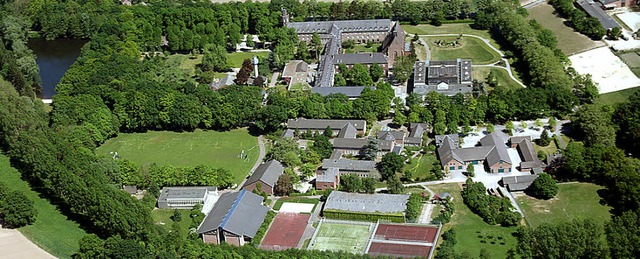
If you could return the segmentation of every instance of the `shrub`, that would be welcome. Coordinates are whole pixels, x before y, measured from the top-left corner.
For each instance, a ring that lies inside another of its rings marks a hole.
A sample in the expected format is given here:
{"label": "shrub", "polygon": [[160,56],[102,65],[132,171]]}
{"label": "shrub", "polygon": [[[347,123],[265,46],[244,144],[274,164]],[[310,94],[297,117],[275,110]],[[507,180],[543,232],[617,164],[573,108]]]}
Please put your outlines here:
{"label": "shrub", "polygon": [[543,173],[538,176],[531,185],[528,190],[532,196],[542,199],[549,199],[554,197],[558,192],[558,188],[556,182],[549,174]]}

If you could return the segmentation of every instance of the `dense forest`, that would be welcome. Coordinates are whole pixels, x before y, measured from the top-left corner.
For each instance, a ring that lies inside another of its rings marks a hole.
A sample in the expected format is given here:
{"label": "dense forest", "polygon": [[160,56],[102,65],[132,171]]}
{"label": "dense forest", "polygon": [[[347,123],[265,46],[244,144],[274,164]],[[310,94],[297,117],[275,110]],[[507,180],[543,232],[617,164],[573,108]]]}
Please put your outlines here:
{"label": "dense forest", "polygon": [[[160,130],[188,131],[198,128],[221,130],[250,125],[262,131],[274,131],[285,119],[301,116],[311,118],[359,118],[371,121],[389,116],[393,91],[387,83],[378,84],[376,90],[366,90],[360,99],[350,100],[343,95],[321,96],[305,92],[270,91],[264,106],[261,88],[252,86],[233,86],[214,92],[168,64],[165,57],[158,55],[143,56],[140,52],[196,53],[219,49],[230,51],[243,33],[258,34],[262,40],[271,42],[270,69],[277,69],[294,54],[297,41],[296,33],[280,26],[281,7],[287,8],[296,21],[315,19],[393,18],[412,22],[475,18],[474,26],[489,30],[508,49],[530,87],[517,90],[497,88],[488,95],[446,97],[430,93],[425,103],[414,95],[408,101],[409,110],[403,110],[409,122],[428,122],[443,131],[462,125],[532,118],[549,115],[569,115],[576,106],[589,104],[598,94],[591,80],[565,68],[569,61],[557,50],[553,36],[535,23],[528,21],[512,1],[445,1],[413,2],[398,0],[384,3],[359,1],[332,3],[283,1],[212,4],[207,1],[144,1],[148,5],[121,6],[118,1],[5,1],[0,1],[2,22],[0,56],[1,76],[11,84],[0,84],[0,146],[9,156],[13,165],[48,198],[66,209],[65,213],[93,234],[82,240],[78,258],[115,257],[123,258],[156,257],[260,257],[355,258],[359,255],[292,250],[280,253],[268,252],[251,247],[207,246],[195,237],[164,233],[152,225],[149,208],[115,187],[114,177],[122,167],[112,160],[96,157],[94,147],[121,132]],[[585,232],[578,237],[607,234],[610,250],[597,251],[618,258],[639,257],[640,253],[634,242],[640,235],[638,231],[620,231],[638,222],[640,202],[640,162],[624,153],[637,156],[638,125],[640,97],[636,96],[618,107],[598,107],[587,105],[576,113],[575,127],[586,141],[569,145],[554,174],[557,178],[593,181],[606,187],[605,200],[615,209],[613,221],[606,223],[606,231]],[[25,45],[30,29],[49,39],[64,37],[89,39],[80,56],[58,85],[52,113],[45,112],[44,105],[32,97],[41,89],[34,55]],[[518,251],[526,258],[543,258],[545,246],[534,245],[555,235],[523,232],[520,239],[526,250]],[[156,181],[173,183],[186,182],[194,179],[172,179],[162,176],[167,169],[157,168]],[[570,226],[591,230],[590,223],[577,223]],[[193,171],[189,167],[174,170]],[[560,229],[548,233],[566,233]],[[211,181],[226,181],[212,177]],[[615,143],[626,150],[615,148]]]}

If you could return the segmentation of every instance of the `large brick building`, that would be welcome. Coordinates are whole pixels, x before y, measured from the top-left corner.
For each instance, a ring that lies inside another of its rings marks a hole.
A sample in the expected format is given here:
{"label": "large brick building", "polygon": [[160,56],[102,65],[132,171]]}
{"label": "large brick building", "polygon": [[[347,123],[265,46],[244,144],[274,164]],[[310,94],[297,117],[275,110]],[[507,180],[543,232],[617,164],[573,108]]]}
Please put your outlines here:
{"label": "large brick building", "polygon": [[467,164],[484,164],[485,168],[491,173],[507,173],[512,171],[512,162],[507,151],[506,139],[501,133],[493,132],[480,140],[481,146],[470,147],[466,148],[459,148],[457,143],[452,140],[448,135],[442,137],[437,150],[442,167],[447,170],[465,170]]}

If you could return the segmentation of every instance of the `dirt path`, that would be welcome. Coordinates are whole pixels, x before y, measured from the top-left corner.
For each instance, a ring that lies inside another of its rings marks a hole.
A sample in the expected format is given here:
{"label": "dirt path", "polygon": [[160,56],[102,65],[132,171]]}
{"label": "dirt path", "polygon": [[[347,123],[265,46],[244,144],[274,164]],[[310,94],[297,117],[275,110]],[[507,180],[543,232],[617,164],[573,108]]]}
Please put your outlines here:
{"label": "dirt path", "polygon": [[40,248],[27,239],[24,235],[17,230],[0,228],[0,258],[27,258],[31,259],[50,258],[56,258]]}

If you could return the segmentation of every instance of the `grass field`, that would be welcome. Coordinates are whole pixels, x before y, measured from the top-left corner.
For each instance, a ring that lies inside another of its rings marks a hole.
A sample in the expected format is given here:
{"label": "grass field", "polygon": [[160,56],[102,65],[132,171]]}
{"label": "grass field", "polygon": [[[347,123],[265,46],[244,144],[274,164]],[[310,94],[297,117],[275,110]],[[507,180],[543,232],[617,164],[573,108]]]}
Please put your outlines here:
{"label": "grass field", "polygon": [[529,9],[529,19],[534,19],[544,27],[552,31],[558,40],[557,46],[564,54],[571,55],[575,53],[580,52],[594,48],[594,47],[604,45],[604,43],[594,41],[587,37],[575,31],[570,27],[564,24],[564,19],[559,17],[554,14],[554,8],[546,2],[543,2],[536,6]]}
{"label": "grass field", "polygon": [[258,56],[260,62],[266,62],[269,52],[265,51],[261,51],[263,52],[238,52],[228,53],[227,56],[227,63],[230,67],[235,68],[239,68],[243,65],[242,64],[245,59],[250,59],[254,56]]}
{"label": "grass field", "polygon": [[286,198],[281,198],[277,200],[273,207],[273,210],[279,211],[282,206],[283,202],[295,203],[299,203],[314,204],[314,208],[312,209],[312,213],[316,208],[319,201],[318,199],[314,199],[305,197],[284,197]]}
{"label": "grass field", "polygon": [[[453,227],[455,229],[457,242],[454,248],[457,253],[461,253],[466,250],[474,257],[478,257],[482,248],[487,249],[491,254],[491,258],[505,258],[509,248],[514,248],[517,243],[516,239],[511,234],[516,231],[517,227],[505,227],[489,225],[483,221],[480,217],[472,212],[463,202],[461,194],[462,187],[457,183],[442,184],[429,186],[435,193],[448,192],[453,196],[453,201],[455,204],[455,211],[450,223],[447,223],[441,233]],[[434,210],[431,218],[437,216],[438,211]]]}
{"label": "grass field", "polygon": [[611,105],[613,105],[627,101],[631,95],[632,95],[640,90],[640,86],[635,88],[631,88],[619,91],[603,94],[598,97],[595,101],[595,103]]}
{"label": "grass field", "polygon": [[323,222],[318,231],[313,244],[311,245],[311,249],[319,250],[338,251],[343,251],[361,255],[364,251],[371,233],[370,226],[368,225],[342,224]]}
{"label": "grass field", "polygon": [[[161,165],[188,166],[206,165],[224,168],[230,171],[234,176],[236,182],[240,183],[252,167],[257,159],[259,152],[257,144],[257,138],[249,135],[247,129],[239,129],[225,132],[196,130],[196,132],[180,133],[165,131],[152,131],[145,133],[137,133],[121,134],[117,137],[109,140],[96,150],[96,154],[107,155],[117,150],[119,156],[144,166],[154,163]],[[243,149],[247,157],[243,159],[238,157]]]}
{"label": "grass field", "polygon": [[[425,42],[428,44],[431,54],[431,60],[454,60],[458,58],[469,59],[473,60],[473,64],[489,64],[494,63],[500,60],[500,55],[493,50],[484,42],[479,39],[472,37],[467,37],[463,36],[459,40],[457,36],[433,36],[428,37],[423,37]],[[458,47],[440,47],[434,42],[441,40],[447,42],[459,41],[461,45]]]}
{"label": "grass field", "polygon": [[431,171],[433,162],[437,160],[433,155],[422,155],[416,158],[412,158],[409,163],[405,164],[403,172],[411,171],[413,179],[417,181],[427,180],[431,175]]}
{"label": "grass field", "polygon": [[[194,77],[196,73],[195,69],[197,65],[201,63],[202,57],[203,55],[199,54],[194,56],[196,58],[192,58],[192,55],[188,54],[173,54],[168,57],[167,62],[173,66],[177,66],[183,72],[187,74],[192,77]],[[219,73],[217,71],[214,75],[214,78],[222,78],[227,74],[223,73]]]}
{"label": "grass field", "polygon": [[518,89],[523,87],[516,82],[509,76],[508,72],[504,69],[489,67],[473,67],[472,70],[473,78],[481,82],[484,82],[491,71],[493,71],[499,85],[505,86],[511,89]]}
{"label": "grass field", "polygon": [[380,44],[373,44],[372,47],[368,48],[363,44],[357,44],[359,45],[355,45],[354,48],[348,49],[344,49],[344,53],[348,53],[346,54],[352,53],[356,53],[361,52],[359,53],[373,52],[377,52],[378,48],[382,45]]}
{"label": "grass field", "polygon": [[0,181],[12,190],[18,190],[34,202],[38,214],[35,223],[32,225],[20,228],[19,231],[31,241],[51,254],[60,258],[71,258],[72,254],[76,253],[79,249],[78,242],[86,233],[77,223],[67,219],[67,217],[60,212],[57,207],[53,205],[47,200],[40,197],[39,194],[31,189],[28,183],[21,179],[20,173],[15,169],[10,166],[8,157],[0,154]]}
{"label": "grass field", "polygon": [[[155,224],[161,227],[167,231],[170,231],[174,222],[171,218],[175,210],[172,209],[155,209],[151,212],[151,216]],[[178,211],[182,214],[181,220],[179,223],[180,229],[186,233],[189,229],[191,222],[190,214],[190,210],[182,209]]]}
{"label": "grass field", "polygon": [[589,218],[599,222],[603,222],[610,219],[610,207],[601,205],[599,196],[596,191],[603,188],[597,185],[588,183],[568,183],[558,185],[559,189],[558,195],[554,198],[549,200],[540,200],[524,195],[517,197],[517,201],[524,213],[529,223],[532,227],[536,227],[543,223],[562,222],[568,221],[572,219],[582,219]]}
{"label": "grass field", "polygon": [[486,39],[489,39],[490,44],[497,48],[501,48],[500,47],[495,40],[491,38],[491,36],[489,32],[485,30],[479,30],[471,28],[470,24],[444,24],[440,26],[436,26],[425,24],[421,24],[416,26],[410,25],[402,25],[402,28],[409,34],[431,35],[444,34],[467,34],[479,36]]}
{"label": "grass field", "polygon": [[[558,148],[558,146],[554,143],[556,142],[552,140],[548,146],[544,147],[540,146],[534,142],[534,146],[536,153],[539,151],[544,151],[546,155],[547,154],[553,154],[557,152]],[[568,144],[568,142],[565,143]]]}

